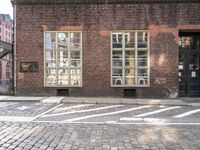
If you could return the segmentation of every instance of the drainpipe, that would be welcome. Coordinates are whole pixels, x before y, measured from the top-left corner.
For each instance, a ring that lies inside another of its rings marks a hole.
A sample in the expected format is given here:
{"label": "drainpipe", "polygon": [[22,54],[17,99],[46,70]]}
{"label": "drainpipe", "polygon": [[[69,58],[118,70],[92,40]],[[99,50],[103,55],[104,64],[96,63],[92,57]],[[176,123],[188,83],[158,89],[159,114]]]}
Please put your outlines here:
{"label": "drainpipe", "polygon": [[13,29],[12,44],[12,87],[13,93],[15,96],[16,92],[16,4],[12,3],[13,9]]}

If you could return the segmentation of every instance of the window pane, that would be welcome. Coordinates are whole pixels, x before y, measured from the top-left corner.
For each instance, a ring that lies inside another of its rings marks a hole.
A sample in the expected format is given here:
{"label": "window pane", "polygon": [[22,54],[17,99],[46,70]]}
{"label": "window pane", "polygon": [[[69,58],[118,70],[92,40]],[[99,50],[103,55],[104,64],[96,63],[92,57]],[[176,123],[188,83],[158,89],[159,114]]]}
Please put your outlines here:
{"label": "window pane", "polygon": [[71,59],[80,59],[80,51],[71,51]]}
{"label": "window pane", "polygon": [[113,32],[112,38],[112,42],[113,46],[112,44],[113,48],[122,48],[122,39],[123,35],[122,37],[122,32],[115,32],[114,34]]}
{"label": "window pane", "polygon": [[138,48],[147,48],[148,46],[148,33],[145,31],[141,32],[138,32]]}
{"label": "window pane", "polygon": [[56,85],[56,69],[46,69],[46,85]]}
{"label": "window pane", "polygon": [[147,51],[138,51],[138,67],[147,67],[148,65],[147,55]]}
{"label": "window pane", "polygon": [[147,58],[147,51],[138,51],[138,58]]}
{"label": "window pane", "polygon": [[125,32],[125,48],[135,48],[135,32]]}
{"label": "window pane", "polygon": [[80,68],[81,65],[80,60],[71,60],[71,67],[74,68]]}
{"label": "window pane", "polygon": [[113,76],[112,74],[113,78],[113,85],[122,85],[123,81],[122,83],[123,79],[122,81],[122,69],[113,69]]}
{"label": "window pane", "polygon": [[125,58],[135,58],[135,51],[125,51]]}
{"label": "window pane", "polygon": [[139,77],[138,80],[138,85],[147,85],[148,81],[147,83],[147,78],[145,77]]}
{"label": "window pane", "polygon": [[58,33],[58,48],[61,49],[68,49],[69,45],[68,41],[69,43],[68,33],[64,32],[62,33]]}
{"label": "window pane", "polygon": [[58,85],[69,85],[69,70],[67,69],[59,69],[58,72]]}
{"label": "window pane", "polygon": [[122,51],[113,51],[113,56],[112,54],[113,62],[113,66],[116,67],[121,67],[122,65]]}
{"label": "window pane", "polygon": [[122,59],[116,59],[114,60],[113,61],[113,67],[122,67]]}
{"label": "window pane", "polygon": [[125,66],[128,67],[135,67],[135,51],[125,51]]}
{"label": "window pane", "polygon": [[125,69],[125,76],[128,77],[134,77],[135,75],[135,69],[131,69],[133,68],[129,69]]}
{"label": "window pane", "polygon": [[56,67],[56,51],[46,51],[45,55],[46,59],[46,67]]}
{"label": "window pane", "polygon": [[148,75],[147,70],[148,69],[144,69],[138,68],[138,76],[147,76]]}
{"label": "window pane", "polygon": [[73,86],[77,85],[75,86],[81,85],[81,78],[80,73],[81,75],[81,70],[79,69],[72,69],[70,70],[71,78],[71,85]]}
{"label": "window pane", "polygon": [[56,33],[54,33],[46,32],[45,35],[45,48],[48,49],[56,49]]}
{"label": "window pane", "polygon": [[125,69],[125,85],[135,85],[135,69]]}
{"label": "window pane", "polygon": [[68,51],[58,51],[58,67],[69,67],[69,62],[68,55]]}
{"label": "window pane", "polygon": [[134,85],[135,85],[135,78],[131,77],[125,77],[125,85],[129,86]]}
{"label": "window pane", "polygon": [[81,33],[77,32],[73,32],[75,33],[70,33],[70,41],[71,49],[80,49],[81,47]]}

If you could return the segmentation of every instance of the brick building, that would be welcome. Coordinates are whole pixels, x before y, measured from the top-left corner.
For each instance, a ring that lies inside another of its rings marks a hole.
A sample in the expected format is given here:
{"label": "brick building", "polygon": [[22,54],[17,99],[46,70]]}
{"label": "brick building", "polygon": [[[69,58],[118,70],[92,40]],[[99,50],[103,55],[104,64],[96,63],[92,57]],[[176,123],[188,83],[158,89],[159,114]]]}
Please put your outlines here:
{"label": "brick building", "polygon": [[[11,44],[12,42],[13,28],[13,22],[10,16],[11,15],[5,14],[0,14],[0,55],[3,51],[4,50],[2,45],[5,44]],[[0,93],[4,93],[7,92],[8,85],[10,80],[12,76],[12,58],[11,54],[7,54],[2,58],[0,58]]]}
{"label": "brick building", "polygon": [[167,98],[176,98],[180,96],[200,96],[200,74],[199,70],[200,48],[200,4],[199,0],[94,0],[12,0],[16,14],[15,18],[16,28],[16,43],[15,47],[16,57],[16,95],[54,95],[65,94],[71,96],[129,96],[154,98],[158,97]]}

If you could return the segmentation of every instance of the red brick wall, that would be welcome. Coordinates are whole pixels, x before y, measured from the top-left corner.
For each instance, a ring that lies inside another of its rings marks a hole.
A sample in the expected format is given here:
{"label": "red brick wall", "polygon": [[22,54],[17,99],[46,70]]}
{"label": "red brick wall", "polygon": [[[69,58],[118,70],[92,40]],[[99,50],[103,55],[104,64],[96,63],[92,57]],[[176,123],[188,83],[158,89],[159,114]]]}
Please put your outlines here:
{"label": "red brick wall", "polygon": [[[27,94],[30,95],[55,95],[57,88],[43,88],[43,74],[44,68],[43,57],[43,30],[81,30],[83,33],[83,56],[82,60],[83,64],[83,88],[69,88],[69,96],[123,96],[123,92],[124,88],[112,88],[110,84],[111,75],[110,52],[110,34],[112,30],[150,30],[150,43],[151,47],[150,52],[150,73],[150,87],[136,88],[136,93],[137,97],[167,97],[174,98],[178,96],[178,33],[180,29],[200,29],[200,3],[180,4],[170,3],[172,4],[130,4],[108,5],[45,5],[17,5],[17,18],[16,22],[17,26],[17,69],[16,94],[21,95]],[[21,61],[35,61],[39,62],[39,72],[35,73],[20,73],[19,68]]]}

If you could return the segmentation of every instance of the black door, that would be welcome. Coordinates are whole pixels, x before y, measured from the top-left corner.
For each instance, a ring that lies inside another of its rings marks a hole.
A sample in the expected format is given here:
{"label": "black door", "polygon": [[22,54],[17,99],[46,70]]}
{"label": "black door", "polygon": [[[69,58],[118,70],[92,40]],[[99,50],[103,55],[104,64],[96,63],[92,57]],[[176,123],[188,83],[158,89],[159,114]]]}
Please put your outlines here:
{"label": "black door", "polygon": [[200,34],[190,33],[185,34],[181,33],[183,34],[180,34],[179,45],[179,92],[180,96],[184,96],[195,97],[200,96],[200,67],[199,69],[200,63]]}

